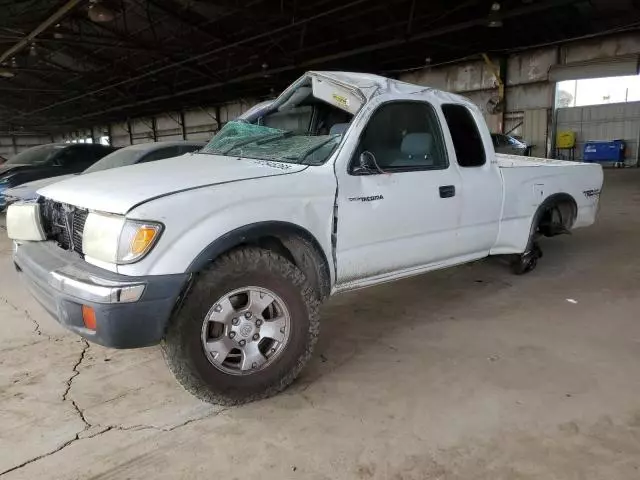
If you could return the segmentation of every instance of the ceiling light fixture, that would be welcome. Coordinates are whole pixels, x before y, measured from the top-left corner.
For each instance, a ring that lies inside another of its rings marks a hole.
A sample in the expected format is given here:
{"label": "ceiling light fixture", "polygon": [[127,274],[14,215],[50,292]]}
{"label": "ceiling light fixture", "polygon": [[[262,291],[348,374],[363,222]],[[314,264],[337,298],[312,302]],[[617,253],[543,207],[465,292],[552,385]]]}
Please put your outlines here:
{"label": "ceiling light fixture", "polygon": [[55,29],[53,35],[54,38],[56,39],[60,39],[64,37],[64,36],[59,30],[61,26],[59,23],[55,25]]}
{"label": "ceiling light fixture", "polygon": [[11,78],[15,77],[15,73],[9,70],[4,69],[0,68],[0,77],[5,78]]}
{"label": "ceiling light fixture", "polygon": [[97,23],[106,23],[110,22],[114,20],[115,16],[114,12],[109,8],[100,0],[92,0],[88,10],[88,17],[93,21]]}
{"label": "ceiling light fixture", "polygon": [[502,20],[499,16],[499,14],[501,7],[500,3],[495,2],[491,5],[491,9],[488,18],[487,26],[491,28],[499,28],[503,26]]}

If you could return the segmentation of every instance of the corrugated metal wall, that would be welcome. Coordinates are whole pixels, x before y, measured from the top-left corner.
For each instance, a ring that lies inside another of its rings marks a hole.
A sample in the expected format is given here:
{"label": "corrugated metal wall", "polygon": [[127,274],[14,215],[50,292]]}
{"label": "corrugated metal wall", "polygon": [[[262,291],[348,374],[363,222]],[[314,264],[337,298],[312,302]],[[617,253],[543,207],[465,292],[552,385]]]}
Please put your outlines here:
{"label": "corrugated metal wall", "polygon": [[7,158],[9,158],[22,151],[37,145],[51,142],[51,136],[33,135],[18,135],[12,136],[6,135],[0,135],[0,156]]}
{"label": "corrugated metal wall", "polygon": [[[221,126],[237,117],[259,101],[247,98],[242,100],[217,107],[206,107],[178,112],[170,112],[147,118],[137,118],[114,123],[109,126],[102,126],[94,127],[94,137],[108,136],[110,130],[112,145],[119,147],[130,145],[155,141],[192,140],[208,141]],[[56,141],[63,141],[91,137],[91,130],[79,130],[66,134],[58,135],[54,137]],[[220,114],[219,125],[217,119]]]}
{"label": "corrugated metal wall", "polygon": [[576,132],[576,158],[582,158],[585,141],[612,140],[623,139],[626,144],[625,164],[630,165],[635,165],[638,151],[638,137],[640,133],[640,102],[622,103],[557,109],[557,131],[563,131],[567,130]]}

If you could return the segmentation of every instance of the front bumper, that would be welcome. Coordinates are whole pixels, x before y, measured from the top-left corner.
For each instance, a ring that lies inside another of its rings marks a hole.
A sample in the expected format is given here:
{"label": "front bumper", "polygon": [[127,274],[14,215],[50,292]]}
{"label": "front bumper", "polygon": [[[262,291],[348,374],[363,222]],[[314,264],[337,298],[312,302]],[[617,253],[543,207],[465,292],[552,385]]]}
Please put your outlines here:
{"label": "front bumper", "polygon": [[[59,323],[88,340],[108,347],[119,348],[137,348],[157,344],[161,340],[174,307],[188,279],[188,274],[134,277],[117,274],[86,263],[76,253],[63,250],[52,242],[27,242],[15,245],[14,253],[14,263],[34,296]],[[93,307],[96,317],[96,330],[91,330],[85,327],[82,316],[82,305]]]}

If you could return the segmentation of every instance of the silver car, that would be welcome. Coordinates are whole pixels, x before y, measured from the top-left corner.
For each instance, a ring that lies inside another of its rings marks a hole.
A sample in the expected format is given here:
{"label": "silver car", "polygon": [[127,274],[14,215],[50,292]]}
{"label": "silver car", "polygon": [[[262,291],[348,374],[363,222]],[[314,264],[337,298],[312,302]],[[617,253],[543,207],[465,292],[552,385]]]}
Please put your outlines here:
{"label": "silver car", "polygon": [[494,147],[496,153],[515,155],[519,155],[523,156],[528,154],[528,145],[525,143],[509,135],[498,133],[492,133],[491,135]]}

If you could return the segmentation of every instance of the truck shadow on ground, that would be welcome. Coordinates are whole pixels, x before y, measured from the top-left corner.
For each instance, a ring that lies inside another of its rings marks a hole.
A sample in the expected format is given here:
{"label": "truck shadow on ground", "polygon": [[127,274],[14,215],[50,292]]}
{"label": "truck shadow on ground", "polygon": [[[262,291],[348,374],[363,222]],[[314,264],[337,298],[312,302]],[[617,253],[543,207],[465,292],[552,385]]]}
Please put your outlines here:
{"label": "truck shadow on ground", "polygon": [[[321,334],[311,362],[301,375],[293,390],[304,389],[322,377],[340,369],[360,355],[365,356],[388,345],[391,337],[396,338],[394,348],[402,348],[397,339],[409,336],[434,334],[434,329],[423,329],[430,324],[472,319],[479,322],[492,319],[506,309],[516,310],[527,302],[536,301],[536,296],[554,284],[562,285],[557,295],[562,296],[567,290],[563,285],[577,285],[599,261],[611,261],[611,252],[618,252],[619,261],[624,262],[624,241],[609,238],[610,232],[603,228],[584,231],[574,235],[541,240],[544,255],[537,269],[525,276],[512,275],[506,257],[492,257],[469,264],[425,274],[396,282],[344,294],[330,299],[323,307],[321,313]],[[582,260],[588,255],[591,260],[587,263]],[[606,248],[601,241],[607,236]]]}
{"label": "truck shadow on ground", "polygon": [[[500,258],[492,258],[449,269],[433,272],[391,283],[343,294],[329,300],[323,307],[321,313],[321,334],[312,360],[294,388],[304,388],[325,375],[341,368],[357,355],[365,355],[388,344],[391,337],[400,338],[407,335],[414,335],[416,327],[441,322],[456,321],[462,309],[474,309],[485,303],[488,295],[500,295],[513,288],[514,277],[510,272],[507,260]],[[392,348],[403,348],[397,342]]]}

